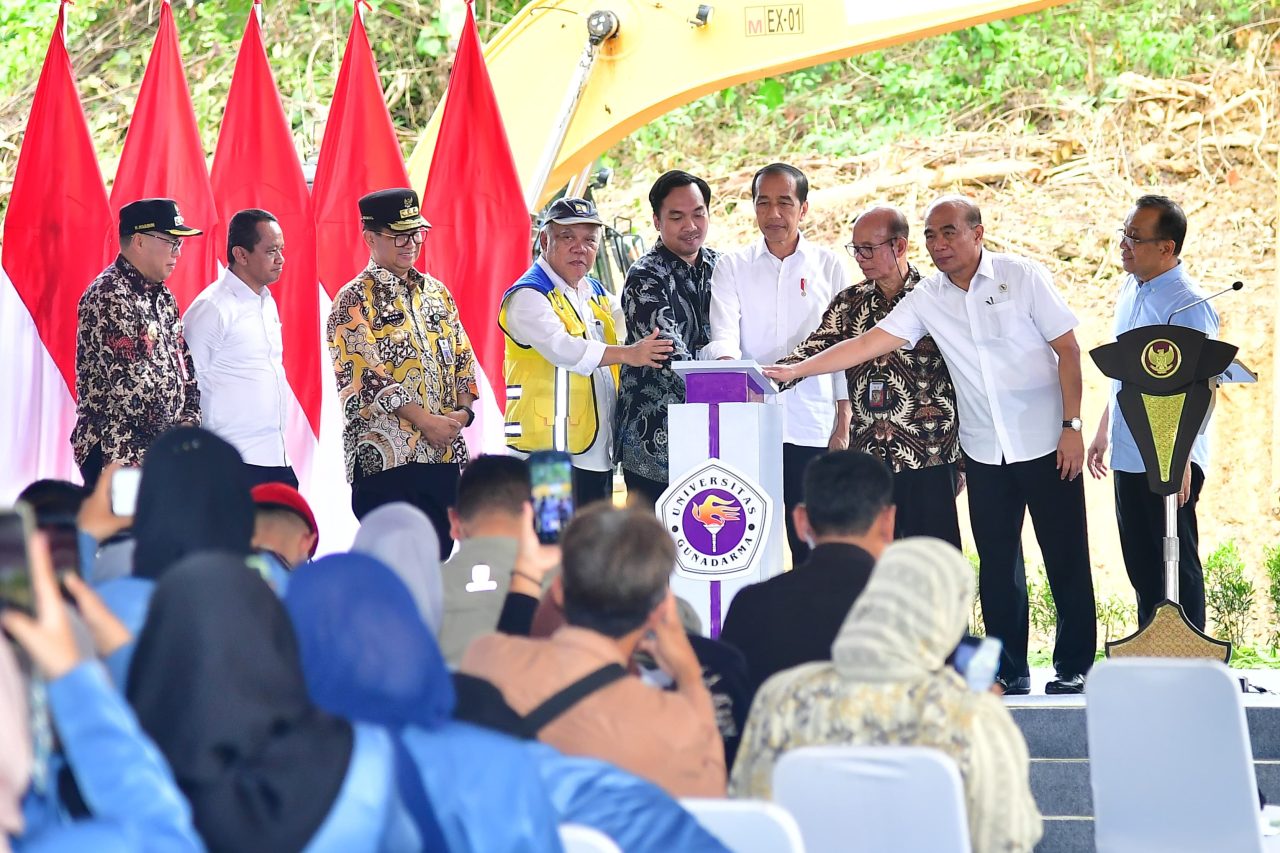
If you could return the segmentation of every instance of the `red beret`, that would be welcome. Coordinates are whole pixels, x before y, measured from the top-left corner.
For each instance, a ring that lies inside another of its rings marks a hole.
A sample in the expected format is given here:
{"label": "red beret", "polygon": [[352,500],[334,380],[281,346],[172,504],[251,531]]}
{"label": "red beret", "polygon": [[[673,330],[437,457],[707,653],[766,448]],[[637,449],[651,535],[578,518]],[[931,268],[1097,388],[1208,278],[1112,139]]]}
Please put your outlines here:
{"label": "red beret", "polygon": [[282,508],[299,516],[307,525],[312,533],[317,534],[316,540],[310,550],[310,556],[314,556],[318,545],[318,528],[315,517],[305,498],[295,489],[283,483],[273,482],[257,485],[251,491],[252,500],[257,506]]}

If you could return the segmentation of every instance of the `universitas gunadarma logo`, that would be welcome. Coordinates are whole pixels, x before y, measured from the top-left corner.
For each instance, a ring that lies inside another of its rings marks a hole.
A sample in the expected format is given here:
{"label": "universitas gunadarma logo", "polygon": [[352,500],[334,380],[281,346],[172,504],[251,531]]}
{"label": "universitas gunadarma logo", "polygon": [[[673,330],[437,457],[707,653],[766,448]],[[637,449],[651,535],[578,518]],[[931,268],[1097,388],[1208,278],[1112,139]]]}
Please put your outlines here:
{"label": "universitas gunadarma logo", "polygon": [[750,572],[767,538],[773,506],[771,498],[760,486],[740,472],[718,459],[711,459],[678,479],[664,492],[657,505],[658,516],[671,534],[677,545],[677,573],[688,578],[703,580],[722,580]]}

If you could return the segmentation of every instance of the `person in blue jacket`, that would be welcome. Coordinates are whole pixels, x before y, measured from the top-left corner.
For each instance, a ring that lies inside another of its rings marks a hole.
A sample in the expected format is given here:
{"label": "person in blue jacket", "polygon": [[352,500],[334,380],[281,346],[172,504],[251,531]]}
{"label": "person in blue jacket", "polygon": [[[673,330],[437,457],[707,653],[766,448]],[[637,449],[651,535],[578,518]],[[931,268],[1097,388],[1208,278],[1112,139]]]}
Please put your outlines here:
{"label": "person in blue jacket", "polygon": [[408,812],[399,794],[396,745],[384,728],[340,719],[318,708],[309,698],[289,617],[263,577],[245,566],[243,555],[208,552],[184,557],[162,574],[156,586],[129,673],[126,694],[142,726],[169,761],[180,788],[191,804],[195,825],[210,851],[289,852],[438,850],[444,847],[428,816]]}
{"label": "person in blue jacket", "polygon": [[[37,608],[34,618],[13,609],[0,615],[4,630],[22,647],[41,675],[51,724],[56,727],[62,751],[93,818],[72,822],[56,807],[48,773],[42,773],[45,790],[27,786],[28,778],[46,762],[51,732],[29,732],[28,691],[8,643],[0,640],[0,849],[6,849],[6,836],[15,851],[200,851],[205,849],[193,826],[191,810],[178,789],[170,769],[95,659],[82,660],[55,579],[46,539],[38,534],[30,548],[31,574]],[[99,648],[128,635],[86,585],[72,580],[67,584]]]}
{"label": "person in blue jacket", "polygon": [[362,554],[332,555],[300,568],[293,574],[284,603],[294,623],[309,690],[314,701],[329,712],[355,720],[378,723],[397,733],[417,765],[423,787],[452,851],[559,850],[558,823],[582,823],[604,832],[630,853],[681,851],[721,851],[725,848],[661,789],[603,762],[587,758],[570,758],[541,743],[523,741],[451,719],[455,698],[453,685],[434,637],[423,620],[408,589],[388,567]]}

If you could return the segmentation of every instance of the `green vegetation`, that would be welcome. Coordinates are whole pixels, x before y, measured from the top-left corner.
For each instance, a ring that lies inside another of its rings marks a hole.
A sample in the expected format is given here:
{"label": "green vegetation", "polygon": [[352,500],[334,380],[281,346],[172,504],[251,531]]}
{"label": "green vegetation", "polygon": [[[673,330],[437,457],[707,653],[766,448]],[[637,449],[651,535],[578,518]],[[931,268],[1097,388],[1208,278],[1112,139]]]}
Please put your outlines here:
{"label": "green vegetation", "polygon": [[1244,646],[1253,618],[1252,610],[1256,591],[1253,584],[1246,575],[1244,561],[1234,540],[1229,540],[1217,548],[1204,563],[1204,578],[1207,610],[1216,636],[1237,646]]}

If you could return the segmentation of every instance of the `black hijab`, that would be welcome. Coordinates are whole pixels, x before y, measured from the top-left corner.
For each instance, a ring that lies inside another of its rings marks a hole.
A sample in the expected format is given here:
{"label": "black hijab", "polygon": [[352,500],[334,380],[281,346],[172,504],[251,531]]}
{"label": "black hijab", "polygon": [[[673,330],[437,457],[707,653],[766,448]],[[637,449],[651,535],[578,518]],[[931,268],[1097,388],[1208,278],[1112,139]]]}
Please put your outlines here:
{"label": "black hijab", "polygon": [[189,555],[166,571],[156,587],[128,674],[127,695],[141,724],[167,758],[180,787],[192,805],[195,825],[211,851],[294,851],[303,849],[327,817],[345,779],[354,743],[351,725],[316,708],[308,697],[295,636],[288,614],[260,575],[245,566],[244,558],[220,552]]}
{"label": "black hijab", "polygon": [[176,562],[190,553],[215,550],[248,555],[254,527],[254,510],[244,466],[238,452],[228,443],[205,429],[179,426],[161,435],[148,449],[144,461],[133,528],[136,547],[133,558],[134,576],[157,580]]}

